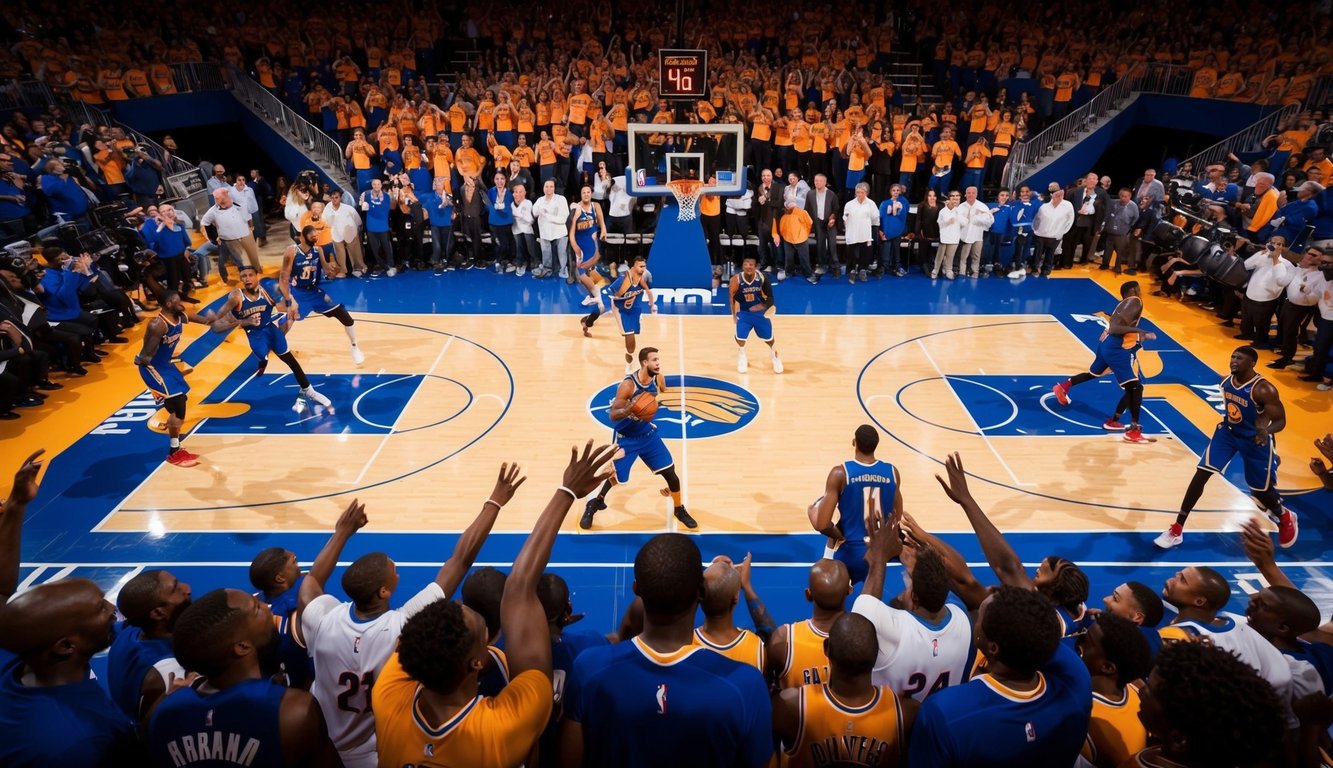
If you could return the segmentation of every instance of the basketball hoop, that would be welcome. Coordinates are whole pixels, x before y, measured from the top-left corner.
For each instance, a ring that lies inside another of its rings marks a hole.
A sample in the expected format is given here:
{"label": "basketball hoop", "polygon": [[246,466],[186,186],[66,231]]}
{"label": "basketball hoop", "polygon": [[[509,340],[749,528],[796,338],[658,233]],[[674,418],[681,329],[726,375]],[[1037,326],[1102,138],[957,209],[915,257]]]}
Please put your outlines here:
{"label": "basketball hoop", "polygon": [[678,221],[691,221],[696,219],[697,213],[697,202],[705,183],[697,179],[681,178],[669,181],[665,184],[671,191],[678,203]]}

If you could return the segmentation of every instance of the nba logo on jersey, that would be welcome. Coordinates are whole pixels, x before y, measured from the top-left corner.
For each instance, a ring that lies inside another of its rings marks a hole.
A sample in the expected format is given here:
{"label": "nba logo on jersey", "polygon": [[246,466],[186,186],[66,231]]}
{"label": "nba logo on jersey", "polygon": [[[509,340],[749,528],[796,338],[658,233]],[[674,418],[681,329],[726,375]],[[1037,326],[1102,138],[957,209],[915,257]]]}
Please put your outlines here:
{"label": "nba logo on jersey", "polygon": [[[688,375],[668,375],[666,379],[666,391],[659,396],[659,409],[653,421],[663,439],[707,438],[723,436],[741,430],[755,419],[759,411],[759,399],[740,385],[712,377]],[[609,407],[620,381],[602,389],[593,396],[589,404],[589,411],[599,422],[608,427],[614,426],[609,417]]]}
{"label": "nba logo on jersey", "polygon": [[210,709],[206,712],[204,727],[213,727],[213,714],[214,710]]}
{"label": "nba logo on jersey", "polygon": [[662,684],[657,687],[656,694],[656,700],[658,708],[658,714],[662,715],[666,714],[666,704],[667,684]]}
{"label": "nba logo on jersey", "polygon": [[1027,742],[1034,742],[1037,738],[1034,726],[1030,721],[1025,724],[1025,733]]}
{"label": "nba logo on jersey", "polygon": [[424,753],[426,757],[434,757],[434,745],[431,743],[427,743],[424,748]]}
{"label": "nba logo on jersey", "polygon": [[939,653],[939,643],[938,639],[932,639],[932,657],[938,657]]}
{"label": "nba logo on jersey", "polygon": [[361,636],[357,636],[354,640],[354,644],[353,653],[355,654],[359,654],[359,647],[361,639]]}

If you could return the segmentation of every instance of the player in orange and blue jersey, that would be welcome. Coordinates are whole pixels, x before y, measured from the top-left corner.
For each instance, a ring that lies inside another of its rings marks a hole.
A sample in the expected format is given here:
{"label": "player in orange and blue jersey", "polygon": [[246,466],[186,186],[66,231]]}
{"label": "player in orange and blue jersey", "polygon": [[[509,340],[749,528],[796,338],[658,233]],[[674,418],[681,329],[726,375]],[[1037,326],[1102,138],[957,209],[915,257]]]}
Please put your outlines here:
{"label": "player in orange and blue jersey", "polygon": [[1230,356],[1230,375],[1222,380],[1221,389],[1225,410],[1224,420],[1216,427],[1187,490],[1176,522],[1154,540],[1155,545],[1165,550],[1178,545],[1183,541],[1183,526],[1211,477],[1222,472],[1232,459],[1239,455],[1243,463],[1245,479],[1252,496],[1278,526],[1278,544],[1284,548],[1292,547],[1298,536],[1298,519],[1295,513],[1284,508],[1276,484],[1276,474],[1280,461],[1276,448],[1275,435],[1286,427],[1285,409],[1275,386],[1254,370],[1259,356],[1253,347],[1243,346],[1236,349]]}
{"label": "player in orange and blue jersey", "polygon": [[774,346],[775,342],[771,319],[765,315],[773,305],[772,289],[763,273],[757,271],[757,262],[754,257],[748,256],[742,260],[742,272],[732,277],[729,284],[729,303],[736,329],[735,338],[738,345],[738,372],[747,373],[748,361],[745,350],[746,340],[751,331],[770,348],[774,373],[783,373],[783,366]]}
{"label": "player in orange and blue jersey", "polygon": [[606,509],[605,497],[613,486],[628,481],[631,469],[636,459],[641,459],[653,473],[661,476],[668,486],[663,495],[671,495],[675,517],[689,529],[697,528],[697,523],[683,505],[680,479],[675,470],[672,456],[651,420],[641,420],[630,411],[631,404],[642,394],[660,395],[666,391],[665,380],[661,373],[659,350],[652,347],[645,347],[639,351],[640,370],[623,379],[610,406],[610,415],[619,451],[615,460],[615,475],[607,480],[596,496],[589,499],[579,523],[580,529],[590,529],[595,512]]}
{"label": "player in orange and blue jersey", "polygon": [[1097,353],[1087,372],[1079,374],[1055,385],[1052,390],[1060,404],[1067,405],[1071,402],[1068,393],[1073,386],[1093,380],[1111,372],[1125,393],[1115,412],[1103,425],[1104,429],[1117,431],[1126,429],[1118,418],[1127,406],[1132,421],[1124,434],[1124,441],[1134,443],[1150,443],[1151,439],[1143,436],[1139,422],[1144,389],[1137,364],[1136,352],[1142,348],[1142,340],[1154,340],[1156,334],[1138,330],[1143,308],[1138,281],[1128,281],[1121,286],[1122,299],[1109,318],[1108,326],[1101,336]]}
{"label": "player in orange and blue jersey", "polygon": [[364,355],[357,344],[355,322],[342,303],[334,303],[321,286],[325,274],[336,277],[339,267],[317,244],[318,235],[315,226],[307,225],[301,231],[300,242],[288,248],[284,256],[278,285],[287,308],[289,323],[307,316],[312,312],[336,319],[342,324],[349,339],[354,364],[361,365],[364,361]]}
{"label": "player in orange and blue jersey", "polygon": [[770,672],[780,689],[795,688],[808,684],[828,682],[830,673],[825,644],[831,624],[843,613],[844,604],[851,591],[851,583],[845,564],[836,560],[825,558],[819,560],[810,568],[808,586],[805,591],[805,598],[813,604],[812,618],[778,627],[768,642],[766,653]]}
{"label": "player in orange and blue jersey", "polygon": [[[626,373],[632,373],[636,339],[641,330],[641,316],[646,302],[652,314],[657,312],[646,267],[646,257],[639,255],[633,258],[630,268],[618,277],[608,289],[613,311],[619,323],[625,344]],[[591,336],[590,330],[602,312],[599,306],[594,306],[590,314],[579,320],[585,337]]]}

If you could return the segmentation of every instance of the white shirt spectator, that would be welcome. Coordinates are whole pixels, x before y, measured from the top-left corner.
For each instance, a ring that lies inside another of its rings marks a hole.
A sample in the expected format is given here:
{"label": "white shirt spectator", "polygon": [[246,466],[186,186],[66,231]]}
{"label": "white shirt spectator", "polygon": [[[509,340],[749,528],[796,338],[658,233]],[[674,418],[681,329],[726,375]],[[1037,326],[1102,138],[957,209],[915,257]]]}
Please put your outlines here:
{"label": "white shirt spectator", "polygon": [[541,240],[554,241],[568,236],[568,219],[570,211],[570,204],[563,195],[554,194],[549,197],[544,195],[533,202],[533,214],[537,224],[538,234]]}
{"label": "white shirt spectator", "polygon": [[516,234],[533,234],[535,219],[533,213],[533,203],[529,200],[525,198],[522,202],[514,202],[512,210],[514,221],[512,227],[512,231]]}
{"label": "white shirt spectator", "polygon": [[333,242],[345,242],[358,240],[362,223],[360,215],[354,206],[345,204],[335,205],[331,203],[325,207],[323,215],[330,228]]}
{"label": "white shirt spectator", "polygon": [[1034,235],[1038,237],[1060,239],[1072,228],[1075,218],[1075,212],[1071,202],[1062,199],[1057,205],[1052,202],[1048,202],[1040,206],[1034,218],[1033,225]]}
{"label": "white shirt spectator", "polygon": [[754,193],[752,189],[746,188],[742,194],[738,196],[726,198],[724,204],[727,212],[739,217],[743,217],[747,216],[752,206]]}
{"label": "white shirt spectator", "polygon": [[224,209],[215,204],[201,218],[201,225],[216,227],[220,240],[234,240],[243,238],[251,234],[251,218],[249,213],[233,198],[230,206]]}
{"label": "white shirt spectator", "polygon": [[610,217],[625,217],[630,216],[634,205],[634,199],[625,189],[623,184],[614,180],[609,190],[608,195],[609,206],[608,213]]}
{"label": "white shirt spectator", "polygon": [[944,207],[940,209],[937,220],[940,233],[939,243],[944,244],[957,244],[961,242],[962,231],[964,222],[965,212],[961,204],[954,208]]}
{"label": "white shirt spectator", "polygon": [[795,185],[789,184],[783,189],[784,203],[784,207],[786,202],[794,202],[799,209],[805,207],[807,197],[811,190],[811,188],[803,179],[799,179]]}
{"label": "white shirt spectator", "polygon": [[233,185],[229,188],[233,200],[237,205],[241,205],[247,212],[252,215],[258,211],[259,207],[256,196],[253,190],[247,186],[240,188]]}
{"label": "white shirt spectator", "polygon": [[872,227],[879,224],[879,214],[877,205],[867,197],[863,201],[854,198],[845,205],[843,215],[845,230],[845,240],[846,244],[867,243],[872,241]]}
{"label": "white shirt spectator", "polygon": [[1292,304],[1300,306],[1314,306],[1318,303],[1320,290],[1322,283],[1322,275],[1316,267],[1299,268],[1297,273],[1286,288],[1286,297]]}
{"label": "white shirt spectator", "polygon": [[994,220],[993,214],[985,203],[979,200],[971,204],[965,201],[959,205],[958,210],[963,212],[962,230],[960,242],[965,243],[974,243],[982,240],[986,231],[988,231]]}
{"label": "white shirt spectator", "polygon": [[1245,259],[1245,267],[1252,272],[1246,288],[1246,297],[1256,302],[1268,302],[1279,298],[1295,276],[1296,268],[1285,258],[1279,255],[1274,263],[1272,252],[1264,250]]}
{"label": "white shirt spectator", "polygon": [[1312,286],[1312,290],[1319,295],[1318,306],[1318,310],[1321,318],[1328,321],[1333,321],[1333,282],[1325,278],[1321,274],[1316,285]]}

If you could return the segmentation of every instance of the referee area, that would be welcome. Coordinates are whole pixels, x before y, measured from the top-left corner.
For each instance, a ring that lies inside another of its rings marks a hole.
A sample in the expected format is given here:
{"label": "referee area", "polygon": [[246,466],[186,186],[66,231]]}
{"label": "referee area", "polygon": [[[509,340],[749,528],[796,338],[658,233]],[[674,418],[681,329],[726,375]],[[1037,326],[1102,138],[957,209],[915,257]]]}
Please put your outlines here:
{"label": "referee area", "polygon": [[[809,615],[800,591],[824,544],[805,517],[831,466],[850,458],[852,431],[864,422],[882,432],[878,456],[900,468],[905,506],[923,526],[942,535],[980,569],[986,565],[964,517],[933,479],[948,452],[961,452],[979,503],[1030,566],[1051,553],[1077,561],[1092,578],[1091,606],[1127,578],[1157,585],[1184,565],[1212,565],[1232,579],[1234,611],[1259,584],[1234,532],[1255,510],[1237,466],[1207,487],[1182,546],[1164,554],[1150,540],[1170,523],[1219,414],[1218,381],[1233,344],[1192,311],[1149,297],[1144,323],[1159,336],[1143,359],[1146,389],[1144,430],[1156,443],[1132,446],[1100,428],[1120,394],[1109,380],[1077,388],[1071,407],[1054,404],[1050,385],[1087,367],[1102,327],[1094,313],[1114,308],[1119,283],[1076,268],[1067,279],[931,282],[918,276],[869,284],[809,286],[794,280],[776,286],[775,334],[786,371],[775,376],[763,346],[751,339],[749,373],[739,375],[725,285],[706,304],[696,292],[659,291],[657,315],[644,314],[639,346],[658,347],[670,386],[656,417],[674,457],[704,557],[753,555],[755,585],[780,622]],[[168,567],[197,592],[242,582],[253,554],[268,546],[287,547],[307,566],[352,498],[365,502],[370,524],[347,546],[344,561],[378,549],[396,559],[408,590],[428,581],[487,498],[501,462],[519,462],[529,480],[502,514],[477,563],[507,568],[564,468],[571,444],[611,439],[605,409],[623,373],[623,342],[609,317],[585,340],[578,326],[579,295],[562,281],[522,281],[475,269],[435,278],[426,273],[329,283],[329,292],[356,316],[365,365],[353,366],[340,324],[317,316],[298,322],[288,339],[316,387],[333,400],[335,412],[294,414],[291,375],[276,361],[258,378],[242,332],[223,338],[193,324],[179,347],[191,371],[187,446],[203,458],[195,469],[164,465],[165,436],[152,428],[159,415],[130,362],[139,341],[118,348],[86,385],[32,429],[0,425],[9,462],[45,447],[50,464],[24,530],[22,581],[28,586],[71,575],[93,579],[112,592],[143,568]],[[578,531],[576,503],[550,563],[569,580],[575,607],[593,628],[609,632],[630,599],[633,554],[652,533],[676,529],[660,480],[639,464],[628,484],[614,488],[591,531]],[[1278,560],[1316,604],[1333,605],[1326,523],[1332,505],[1307,468],[1313,440],[1329,428],[1328,399],[1301,395],[1273,376],[1288,411],[1288,428],[1279,435],[1279,487],[1302,521],[1300,541]],[[224,294],[216,290],[202,298],[217,307]]]}

